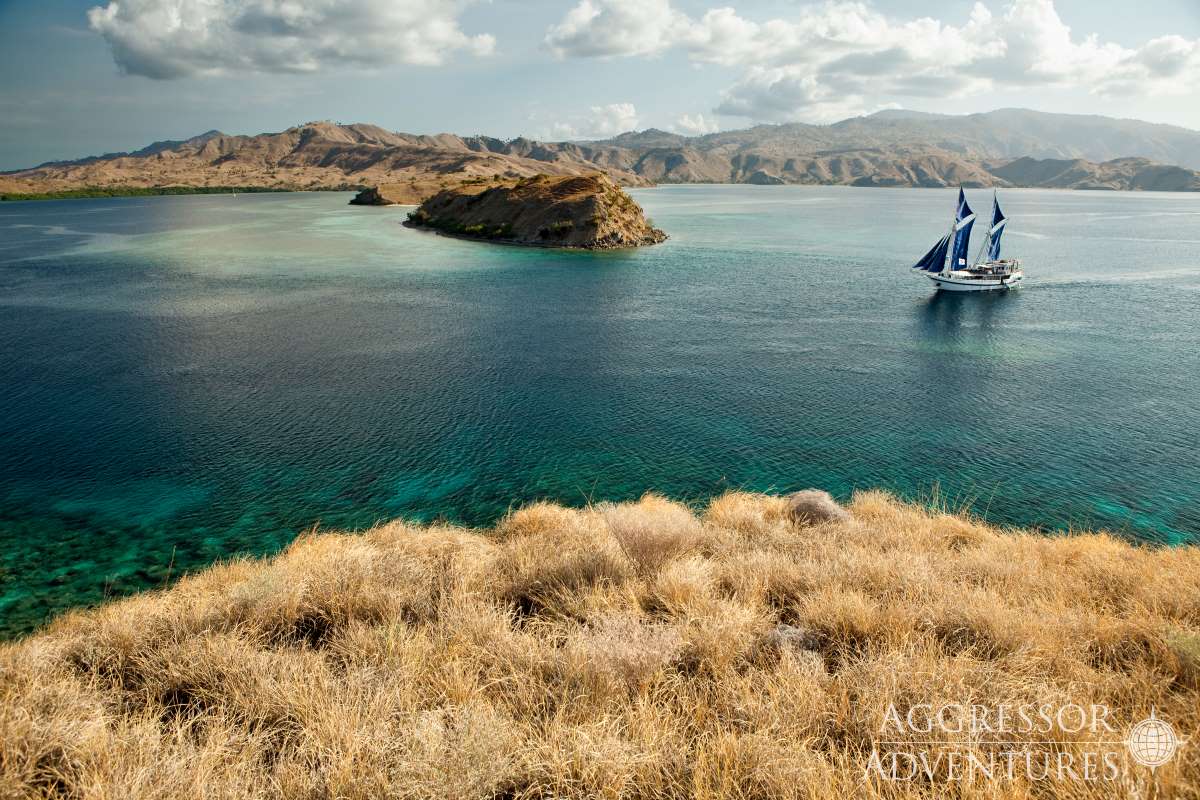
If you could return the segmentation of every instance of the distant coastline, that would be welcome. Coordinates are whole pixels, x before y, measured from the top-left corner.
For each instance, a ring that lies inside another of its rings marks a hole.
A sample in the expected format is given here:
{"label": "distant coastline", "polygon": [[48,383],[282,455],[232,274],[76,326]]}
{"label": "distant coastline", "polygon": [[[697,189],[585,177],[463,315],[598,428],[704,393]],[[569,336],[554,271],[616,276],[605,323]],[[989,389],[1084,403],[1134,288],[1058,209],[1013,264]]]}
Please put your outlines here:
{"label": "distant coastline", "polygon": [[66,199],[87,199],[156,196],[257,193],[283,193],[307,191],[326,191],[331,192],[354,191],[361,187],[316,187],[312,188],[245,186],[176,186],[152,187],[112,186],[114,187],[88,187],[77,189],[32,193],[10,192],[0,193],[0,202],[57,200]]}
{"label": "distant coastline", "polygon": [[[32,193],[22,192],[0,192],[0,202],[32,202],[60,200],[239,194],[340,193],[369,191],[372,187],[357,185],[340,186],[290,187],[240,186],[96,187]],[[1072,187],[1014,186],[1009,189],[1041,191],[1113,193],[1132,194],[1169,193],[1173,190],[1131,189],[1115,189],[1103,186]],[[877,188],[923,190],[945,190],[947,186],[901,185],[895,186],[840,184],[757,184],[766,187],[815,188]],[[752,186],[756,184],[724,182],[690,182],[664,181],[653,185],[629,187],[635,189],[651,189],[663,186],[702,187],[725,186]],[[421,205],[419,201],[405,200],[389,203],[363,203],[362,205],[390,205],[414,207]],[[469,240],[481,240],[479,236],[459,235],[446,231],[437,231],[441,235]],[[967,189],[981,190],[993,187],[964,184]],[[1184,194],[1193,190],[1177,190]],[[560,247],[555,245],[543,245],[549,247]]]}
{"label": "distant coastline", "polygon": [[35,167],[0,172],[0,194],[6,199],[84,197],[207,192],[259,189],[280,190],[322,190],[390,186],[416,204],[462,183],[481,180],[512,181],[544,174],[558,177],[602,172],[624,187],[688,183],[886,187],[1046,188],[1128,191],[1200,191],[1200,132],[1133,121],[1008,109],[960,117],[881,113],[825,125],[793,123],[686,136],[653,129],[624,133],[606,140],[542,141],[521,137],[507,140],[483,135],[420,135],[390,131],[375,125],[314,121],[271,134],[229,135],[215,129],[186,140],[159,141],[136,151],[45,163]]}

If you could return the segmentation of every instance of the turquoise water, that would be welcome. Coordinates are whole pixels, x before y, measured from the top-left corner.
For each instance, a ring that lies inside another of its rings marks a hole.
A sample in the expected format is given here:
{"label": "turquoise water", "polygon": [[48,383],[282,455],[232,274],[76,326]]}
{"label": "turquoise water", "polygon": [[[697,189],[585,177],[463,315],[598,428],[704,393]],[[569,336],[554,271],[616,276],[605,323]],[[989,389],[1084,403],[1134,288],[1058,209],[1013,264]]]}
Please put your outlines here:
{"label": "turquoise water", "polygon": [[[938,489],[997,522],[1055,528],[1102,526],[1145,540],[1181,543],[1200,532],[1200,195],[1008,191],[1008,253],[1024,258],[1029,276],[1022,290],[1004,295],[938,296],[907,268],[945,231],[954,191],[688,185],[635,192],[670,242],[634,252],[593,254],[510,248],[447,239],[402,228],[403,209],[349,207],[346,194],[203,196],[3,204],[0,213],[0,611],[3,633],[20,632],[67,607],[145,588],[232,554],[272,552],[309,525],[356,528],[399,516],[482,524],[533,497],[572,503],[635,497],[650,488],[695,501],[734,487],[778,491],[817,485],[845,497],[856,488],[882,486],[914,498]],[[985,210],[990,196],[980,190],[970,200]]]}

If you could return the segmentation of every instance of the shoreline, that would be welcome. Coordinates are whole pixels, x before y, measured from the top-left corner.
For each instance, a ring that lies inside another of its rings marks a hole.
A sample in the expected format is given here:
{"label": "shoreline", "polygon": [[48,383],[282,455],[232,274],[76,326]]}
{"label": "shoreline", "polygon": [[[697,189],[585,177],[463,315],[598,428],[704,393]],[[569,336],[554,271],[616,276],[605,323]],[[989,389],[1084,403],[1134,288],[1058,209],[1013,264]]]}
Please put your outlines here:
{"label": "shoreline", "polygon": [[[45,192],[0,192],[0,202],[36,202],[58,200],[229,194],[336,193],[359,192],[365,187],[361,184],[325,187],[287,188],[251,186],[175,187],[93,187]],[[806,183],[758,184],[747,182],[685,182],[664,181],[648,186],[634,186],[622,187],[627,191],[644,191],[668,187],[752,187],[766,189],[795,188],[822,188],[904,190],[952,190],[955,186],[900,186],[858,185],[843,183]],[[1174,190],[1091,188],[1066,188],[1031,186],[1009,186],[1004,188],[1008,191],[1062,192],[1132,196],[1165,196],[1172,195],[1193,196],[1197,192]],[[963,185],[969,191],[985,191],[996,187]],[[398,207],[418,207],[420,203],[392,203]],[[449,235],[453,238],[471,239],[475,238]],[[587,249],[583,248],[553,248],[558,249]],[[480,241],[492,241],[487,239],[474,239]]]}
{"label": "shoreline", "polygon": [[[623,252],[636,250],[647,245],[631,245],[620,247],[611,247],[603,248],[579,246],[547,244],[507,240],[500,238],[493,238],[448,232],[432,226],[415,224],[405,219],[401,224],[405,227],[426,234],[440,236],[457,240],[493,245],[499,245],[523,249],[537,249],[561,251],[577,253],[590,253]],[[403,206],[399,204],[393,204],[396,208],[406,207],[413,208],[418,206]]]}
{"label": "shoreline", "polygon": [[0,192],[0,202],[35,202],[57,200],[168,196],[234,194],[264,194],[322,192],[355,192],[359,187],[284,188],[249,186],[209,186],[203,187],[167,186],[163,187],[90,187],[81,189],[34,193]]}
{"label": "shoreline", "polygon": [[[268,565],[301,540],[311,535],[356,537],[369,535],[374,529],[398,526],[422,530],[442,527],[486,537],[492,536],[503,529],[506,519],[535,508],[552,507],[564,515],[593,514],[597,508],[631,505],[641,501],[600,501],[579,506],[548,500],[533,500],[521,505],[511,505],[509,512],[479,526],[453,520],[438,522],[410,522],[403,516],[389,521],[382,518],[371,527],[360,529],[321,528],[319,518],[299,530],[276,552],[239,553],[183,568],[174,579],[170,578],[170,564],[162,583],[115,594],[97,602],[76,602],[49,613],[38,622],[7,628],[0,626],[0,648],[42,635],[61,619],[80,614],[96,614],[111,606],[138,602],[139,598],[169,594],[177,583],[223,568],[231,561]],[[954,505],[936,494],[921,498],[903,496],[886,489],[859,489],[844,503],[850,509],[862,497],[883,498],[892,506],[930,519],[953,520],[955,525],[989,531],[1000,536],[1019,536],[1048,542],[1101,537],[1116,547],[1144,553],[1183,551],[1200,551],[1200,540],[1147,540],[1118,528],[1049,528],[1038,523],[1024,524],[993,521],[977,513],[967,503]],[[718,507],[729,497],[750,498],[774,506],[784,498],[777,494],[732,490],[722,495],[714,495],[702,500],[669,499],[670,503],[702,517],[707,509]],[[143,569],[161,568],[161,564],[145,562]],[[650,490],[644,497],[663,498],[660,494]],[[835,505],[844,502],[826,495]]]}

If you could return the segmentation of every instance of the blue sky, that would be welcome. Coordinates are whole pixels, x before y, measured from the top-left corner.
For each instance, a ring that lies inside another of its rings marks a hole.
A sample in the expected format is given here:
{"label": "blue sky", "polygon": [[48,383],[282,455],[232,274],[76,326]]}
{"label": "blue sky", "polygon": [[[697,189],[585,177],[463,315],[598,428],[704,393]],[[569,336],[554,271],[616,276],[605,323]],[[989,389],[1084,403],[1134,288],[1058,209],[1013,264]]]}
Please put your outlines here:
{"label": "blue sky", "polygon": [[0,0],[0,169],[137,147],[158,139],[185,138],[215,127],[230,133],[272,132],[313,119],[372,122],[394,130],[587,139],[650,126],[690,133],[793,120],[823,123],[892,106],[962,114],[1007,106],[1132,117],[1200,129],[1200,4],[1193,0],[1139,0],[1134,14],[1126,4],[1077,0],[953,0],[935,5],[914,0],[779,2],[664,0],[493,0],[309,0],[303,3],[276,0]]}

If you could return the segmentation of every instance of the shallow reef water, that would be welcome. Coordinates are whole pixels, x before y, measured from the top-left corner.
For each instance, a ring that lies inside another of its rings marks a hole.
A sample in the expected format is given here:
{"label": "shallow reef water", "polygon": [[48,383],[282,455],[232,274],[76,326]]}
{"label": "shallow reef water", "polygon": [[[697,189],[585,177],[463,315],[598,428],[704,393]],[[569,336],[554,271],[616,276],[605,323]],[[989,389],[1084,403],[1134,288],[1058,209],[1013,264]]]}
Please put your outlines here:
{"label": "shallow reef water", "polygon": [[[1019,292],[974,296],[939,295],[907,268],[945,232],[955,191],[743,186],[669,186],[632,193],[671,240],[629,252],[589,253],[503,247],[444,238],[400,226],[406,209],[350,207],[346,193],[190,196],[0,204],[0,634],[18,634],[69,607],[158,585],[220,559],[273,552],[310,525],[354,529],[397,517],[487,525],[515,505],[543,497],[571,504],[633,498],[650,489],[697,503],[729,489],[785,491],[814,485],[844,497],[857,488],[882,487],[916,500],[936,496],[999,523],[1047,529],[1106,528],[1146,542],[1181,543],[1200,533],[1200,195],[1013,190],[1001,193],[1010,221],[1005,253],[1024,259],[1029,278]],[[985,214],[991,192],[973,191],[969,199]]]}

